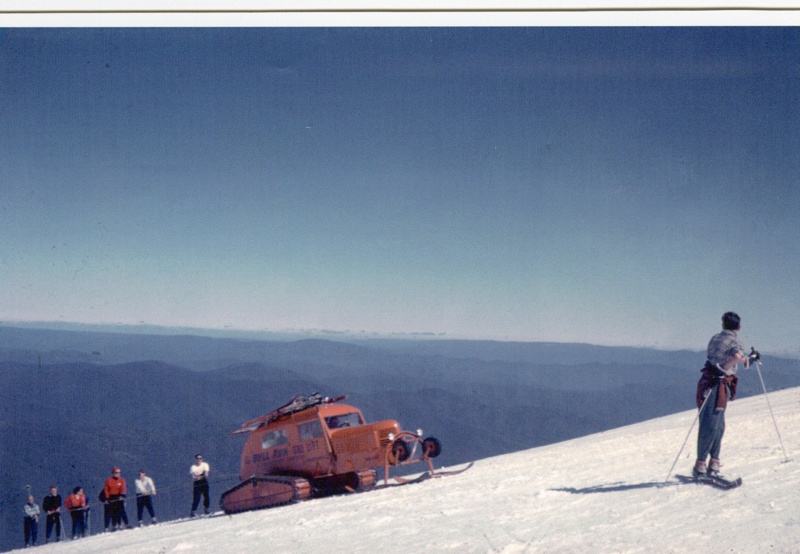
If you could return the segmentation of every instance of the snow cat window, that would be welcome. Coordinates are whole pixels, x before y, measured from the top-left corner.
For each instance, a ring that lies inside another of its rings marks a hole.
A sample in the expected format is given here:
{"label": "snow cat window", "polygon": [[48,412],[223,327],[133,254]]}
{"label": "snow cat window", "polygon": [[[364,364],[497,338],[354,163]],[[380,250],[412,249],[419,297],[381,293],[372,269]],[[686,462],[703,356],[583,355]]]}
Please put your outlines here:
{"label": "snow cat window", "polygon": [[358,413],[351,413],[343,415],[332,416],[326,417],[326,423],[329,429],[333,429],[358,426],[364,423]]}
{"label": "snow cat window", "polygon": [[310,422],[298,425],[298,428],[301,442],[321,437],[323,433],[321,424],[319,420],[315,420]]}
{"label": "snow cat window", "polygon": [[277,446],[283,445],[289,443],[288,438],[284,429],[280,429],[266,434],[262,438],[262,449],[268,449]]}

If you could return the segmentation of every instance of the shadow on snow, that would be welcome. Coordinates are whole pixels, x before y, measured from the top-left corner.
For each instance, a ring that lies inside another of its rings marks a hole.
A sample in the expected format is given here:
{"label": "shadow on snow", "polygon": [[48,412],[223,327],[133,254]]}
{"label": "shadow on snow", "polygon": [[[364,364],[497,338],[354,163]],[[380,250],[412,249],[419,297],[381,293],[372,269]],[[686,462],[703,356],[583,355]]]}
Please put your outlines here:
{"label": "shadow on snow", "polygon": [[565,487],[550,489],[551,491],[565,492],[573,494],[589,494],[615,492],[621,492],[638,489],[655,488],[662,488],[668,486],[678,485],[680,483],[674,482],[667,482],[659,481],[657,482],[651,482],[632,484],[627,484],[624,482],[620,482],[583,488]]}

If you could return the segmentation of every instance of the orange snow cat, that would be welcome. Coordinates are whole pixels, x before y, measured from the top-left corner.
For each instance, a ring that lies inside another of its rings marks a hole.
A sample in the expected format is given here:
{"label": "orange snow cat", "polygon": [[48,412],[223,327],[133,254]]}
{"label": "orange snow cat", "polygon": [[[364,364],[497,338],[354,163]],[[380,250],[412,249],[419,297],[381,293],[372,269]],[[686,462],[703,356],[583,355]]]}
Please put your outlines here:
{"label": "orange snow cat", "polygon": [[[268,507],[326,494],[367,490],[375,487],[377,479],[375,468],[384,466],[384,483],[388,485],[389,467],[426,461],[431,476],[435,473],[431,460],[441,453],[441,444],[435,437],[421,438],[421,431],[414,433],[401,430],[398,422],[390,419],[367,424],[360,410],[339,402],[346,397],[328,398],[316,393],[308,397],[298,395],[285,405],[263,416],[243,424],[232,434],[249,433],[241,457],[240,483],[221,494],[220,505],[226,514]],[[399,482],[407,482],[399,477],[394,477]]]}

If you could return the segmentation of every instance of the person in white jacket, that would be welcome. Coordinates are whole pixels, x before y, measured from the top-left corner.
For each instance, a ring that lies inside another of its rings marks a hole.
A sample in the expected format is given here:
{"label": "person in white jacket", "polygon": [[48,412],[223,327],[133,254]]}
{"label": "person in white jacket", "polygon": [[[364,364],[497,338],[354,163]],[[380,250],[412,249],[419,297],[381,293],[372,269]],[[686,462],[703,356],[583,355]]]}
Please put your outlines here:
{"label": "person in white jacket", "polygon": [[147,476],[144,470],[140,469],[138,473],[138,477],[135,482],[136,493],[138,525],[142,526],[142,518],[144,509],[146,508],[151,518],[151,524],[157,523],[152,503],[152,496],[156,495],[156,488],[151,477]]}
{"label": "person in white jacket", "polygon": [[36,546],[38,531],[38,521],[40,513],[40,507],[36,503],[33,496],[28,496],[24,509],[25,514],[24,521],[24,531],[25,547],[32,546]]}
{"label": "person in white jacket", "polygon": [[205,514],[209,514],[209,508],[210,504],[209,495],[209,487],[207,478],[210,471],[208,463],[204,462],[201,454],[195,455],[195,462],[190,468],[190,473],[193,479],[193,501],[190,516],[194,517],[200,501],[200,497],[203,496],[203,501]]}

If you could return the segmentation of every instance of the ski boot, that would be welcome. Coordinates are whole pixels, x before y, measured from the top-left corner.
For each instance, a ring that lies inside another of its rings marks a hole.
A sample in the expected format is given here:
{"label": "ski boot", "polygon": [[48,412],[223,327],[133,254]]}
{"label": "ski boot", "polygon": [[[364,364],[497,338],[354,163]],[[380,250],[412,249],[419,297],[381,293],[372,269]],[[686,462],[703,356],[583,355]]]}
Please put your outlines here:
{"label": "ski boot", "polygon": [[698,460],[694,466],[692,470],[692,478],[696,479],[708,476],[707,475],[707,470],[705,461]]}

